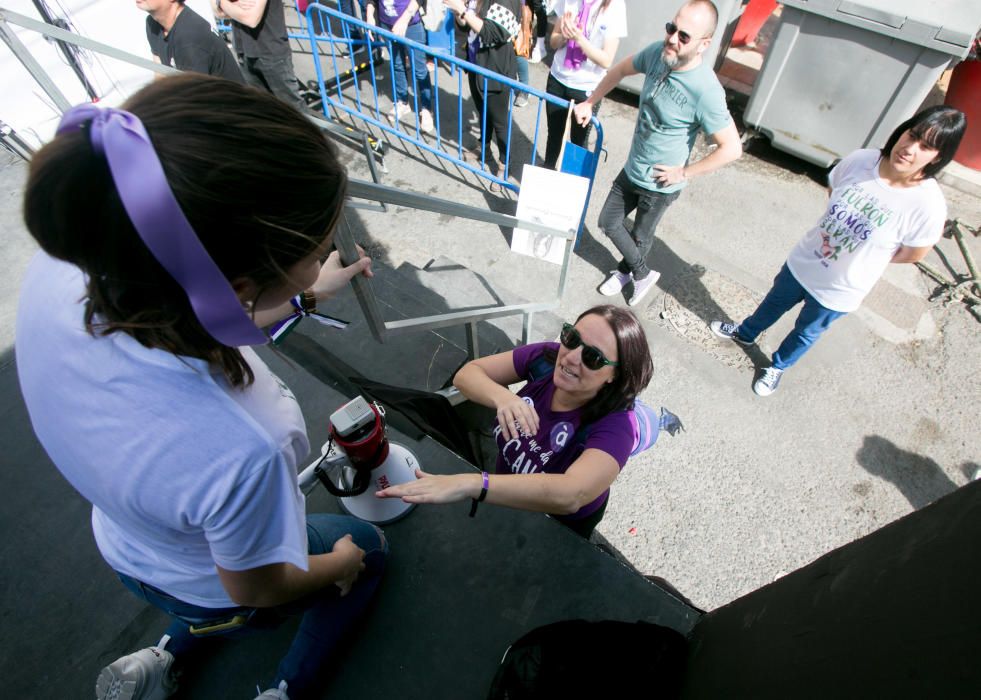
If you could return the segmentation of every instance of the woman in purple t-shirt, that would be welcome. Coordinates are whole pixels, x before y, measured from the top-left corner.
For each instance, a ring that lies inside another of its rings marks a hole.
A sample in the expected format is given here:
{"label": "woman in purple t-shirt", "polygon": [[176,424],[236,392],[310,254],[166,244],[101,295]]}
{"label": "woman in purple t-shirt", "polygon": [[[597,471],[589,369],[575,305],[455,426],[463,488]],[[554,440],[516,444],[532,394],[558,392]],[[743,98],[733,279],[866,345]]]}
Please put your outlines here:
{"label": "woman in purple t-shirt", "polygon": [[[409,101],[409,82],[406,71],[407,58],[411,65],[415,80],[414,89],[417,93],[419,128],[426,133],[432,133],[434,129],[432,109],[432,85],[426,62],[426,54],[392,41],[389,45],[391,50],[395,101],[389,116],[393,124],[408,117],[414,110]],[[419,12],[420,3],[416,0],[369,0],[365,9],[366,22],[370,24],[380,23],[382,27],[395,34],[420,44],[426,44],[426,36]]]}
{"label": "woman in purple t-shirt", "polygon": [[[494,430],[500,452],[495,474],[432,475],[418,471],[419,480],[379,491],[380,497],[400,497],[410,503],[449,503],[469,499],[551,514],[584,537],[588,537],[605,512],[610,488],[631,453],[635,436],[631,411],[635,399],[651,380],[653,366],[644,329],[630,310],[603,304],[583,312],[574,325],[564,324],[559,343],[537,343],[469,362],[455,375],[454,384],[471,401],[496,409],[498,424]],[[515,395],[507,386],[527,380],[527,384]]]}

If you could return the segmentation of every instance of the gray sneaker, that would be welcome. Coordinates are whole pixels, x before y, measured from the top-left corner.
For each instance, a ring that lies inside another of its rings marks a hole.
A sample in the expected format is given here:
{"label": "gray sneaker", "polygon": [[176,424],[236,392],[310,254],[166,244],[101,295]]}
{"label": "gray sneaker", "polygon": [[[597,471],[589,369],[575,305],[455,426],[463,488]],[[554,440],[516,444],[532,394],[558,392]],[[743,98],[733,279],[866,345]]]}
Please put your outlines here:
{"label": "gray sneaker", "polygon": [[598,291],[603,295],[608,296],[612,296],[620,292],[627,283],[631,281],[632,277],[629,273],[623,273],[618,270],[612,270],[605,281],[599,286]]}
{"label": "gray sneaker", "polygon": [[255,698],[255,700],[289,700],[289,697],[286,692],[287,688],[287,683],[285,680],[280,682],[277,688],[268,689],[264,691]]}
{"label": "gray sneaker", "polygon": [[628,301],[628,306],[635,306],[653,289],[660,276],[659,272],[652,270],[645,277],[638,279],[634,278],[633,291]]}
{"label": "gray sneaker", "polygon": [[96,700],[165,700],[177,691],[177,680],[171,670],[174,660],[174,655],[161,647],[167,642],[163,641],[161,646],[148,647],[120,658],[102,669],[96,683]]}
{"label": "gray sneaker", "polygon": [[738,326],[729,322],[719,321],[714,321],[710,323],[710,330],[718,337],[731,340],[743,346],[751,346],[753,342],[744,339],[737,334]]}
{"label": "gray sneaker", "polygon": [[762,397],[768,396],[773,393],[777,389],[784,370],[771,366],[764,369],[762,373],[753,385],[753,391],[758,395]]}

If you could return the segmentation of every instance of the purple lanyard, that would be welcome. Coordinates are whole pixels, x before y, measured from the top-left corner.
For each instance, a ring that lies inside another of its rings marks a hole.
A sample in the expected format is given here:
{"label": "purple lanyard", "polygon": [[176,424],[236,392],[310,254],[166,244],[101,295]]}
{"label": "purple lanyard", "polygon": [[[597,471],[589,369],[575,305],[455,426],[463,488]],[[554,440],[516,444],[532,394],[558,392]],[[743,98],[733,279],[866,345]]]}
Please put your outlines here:
{"label": "purple lanyard", "polygon": [[131,113],[113,108],[101,109],[91,104],[83,104],[73,108],[64,114],[57,130],[59,134],[78,128],[90,121],[90,138],[94,150],[105,157],[122,203],[137,232],[155,258],[183,289],[197,318],[209,335],[225,346],[261,345],[269,342],[269,337],[254,324],[228,281],[202,244],[176,201],[148,135],[141,121]]}

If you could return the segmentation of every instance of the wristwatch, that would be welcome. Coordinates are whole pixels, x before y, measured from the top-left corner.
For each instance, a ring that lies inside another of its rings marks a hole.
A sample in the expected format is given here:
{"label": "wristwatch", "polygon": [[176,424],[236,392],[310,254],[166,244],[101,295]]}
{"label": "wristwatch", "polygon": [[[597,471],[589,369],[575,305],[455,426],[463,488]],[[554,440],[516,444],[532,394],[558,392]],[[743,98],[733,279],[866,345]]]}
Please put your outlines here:
{"label": "wristwatch", "polygon": [[301,307],[304,312],[309,313],[317,311],[317,300],[313,292],[308,290],[305,290],[299,293],[299,302]]}

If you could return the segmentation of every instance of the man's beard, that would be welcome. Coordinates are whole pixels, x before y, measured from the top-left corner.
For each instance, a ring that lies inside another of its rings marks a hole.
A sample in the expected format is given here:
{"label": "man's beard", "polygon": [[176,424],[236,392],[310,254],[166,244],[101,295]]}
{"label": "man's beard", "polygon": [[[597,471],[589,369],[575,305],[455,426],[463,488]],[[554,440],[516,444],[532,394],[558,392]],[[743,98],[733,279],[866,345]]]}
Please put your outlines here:
{"label": "man's beard", "polygon": [[662,59],[663,63],[669,67],[670,69],[674,69],[681,65],[681,58],[677,52],[672,56],[669,57],[667,53],[667,46],[662,51]]}

